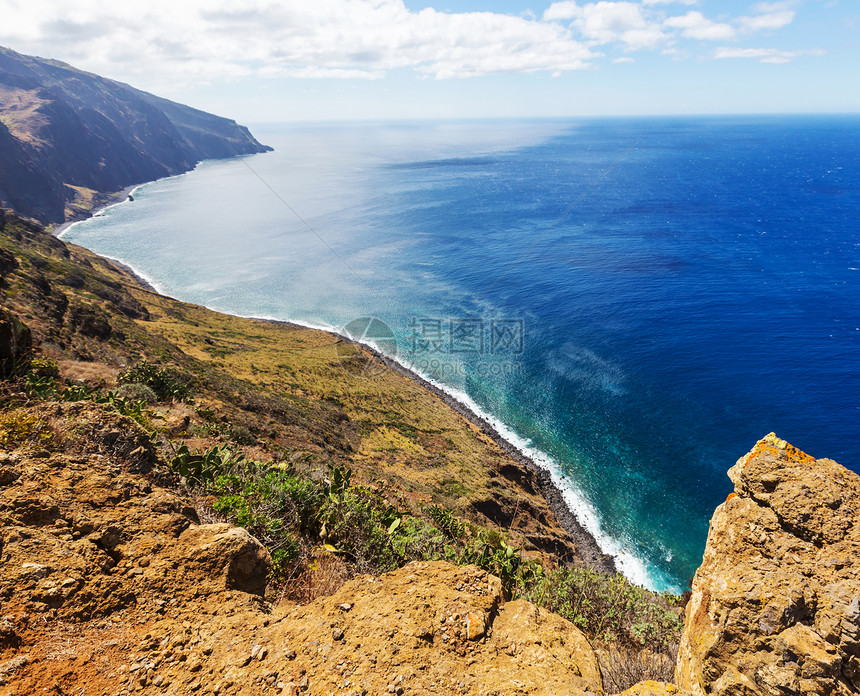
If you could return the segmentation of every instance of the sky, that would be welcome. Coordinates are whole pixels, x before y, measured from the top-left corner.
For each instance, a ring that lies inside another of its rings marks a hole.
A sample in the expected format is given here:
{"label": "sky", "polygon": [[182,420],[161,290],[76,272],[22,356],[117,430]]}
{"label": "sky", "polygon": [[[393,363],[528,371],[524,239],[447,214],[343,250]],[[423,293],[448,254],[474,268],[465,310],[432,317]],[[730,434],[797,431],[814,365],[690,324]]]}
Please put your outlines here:
{"label": "sky", "polygon": [[383,119],[610,116],[775,113],[860,113],[860,2],[856,0],[794,0],[750,3],[733,0],[655,0],[579,2],[572,0],[155,0],[138,3],[119,0],[0,0],[0,44],[22,53],[57,59],[154,93],[246,123]]}

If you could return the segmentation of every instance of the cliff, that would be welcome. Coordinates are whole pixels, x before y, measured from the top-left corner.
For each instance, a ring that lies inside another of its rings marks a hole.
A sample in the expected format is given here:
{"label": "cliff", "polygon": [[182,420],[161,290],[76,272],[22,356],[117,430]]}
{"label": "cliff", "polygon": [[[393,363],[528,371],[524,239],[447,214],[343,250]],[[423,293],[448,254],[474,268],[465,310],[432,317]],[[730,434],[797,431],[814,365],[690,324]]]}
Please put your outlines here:
{"label": "cliff", "polygon": [[246,128],[229,119],[222,118],[148,94],[127,85],[73,68],[65,63],[28,56],[0,47],[0,207],[12,208],[45,223],[61,222],[87,212],[105,196],[133,185],[190,170],[202,159],[228,157],[271,150],[255,140]]}
{"label": "cliff", "polygon": [[376,355],[324,332],[227,316],[157,295],[107,260],[50,236],[36,223],[0,210],[0,666],[0,696],[38,693],[319,694],[419,693],[500,695],[620,693],[632,696],[855,694],[860,663],[860,581],[856,567],[860,478],[834,462],[814,459],[770,434],[729,471],[736,492],[715,511],[704,557],[685,611],[679,598],[659,597],[588,567],[581,547],[547,502],[540,475],[499,447],[493,438],[419,385],[377,362]]}
{"label": "cliff", "polygon": [[855,694],[860,692],[860,554],[860,528],[857,523],[860,506],[860,478],[832,460],[811,457],[772,434],[763,439],[728,472],[736,491],[713,514],[703,562],[695,576],[677,668],[677,683],[696,694],[780,695],[785,694]]}
{"label": "cliff", "polygon": [[[147,665],[167,646],[148,644],[156,629],[186,642],[208,625],[214,626],[212,652],[194,655],[211,663],[196,678],[212,689],[211,669],[222,675],[236,666],[235,682],[258,684],[278,672],[280,681],[301,683],[301,676],[272,666],[274,658],[232,665],[265,635],[276,645],[288,639],[266,630],[274,609],[303,606],[331,609],[325,598],[363,574],[384,578],[387,571],[434,559],[451,560],[486,585],[450,625],[428,623],[424,604],[412,609],[413,620],[437,635],[435,646],[460,640],[445,669],[468,666],[460,634],[470,614],[491,625],[516,580],[531,569],[583,563],[581,550],[542,495],[543,478],[430,392],[394,370],[365,368],[377,357],[326,332],[227,316],[151,293],[122,268],[48,234],[34,222],[0,210],[0,351],[5,358],[0,392],[0,617],[6,617],[0,635],[0,694],[39,690],[114,692],[113,687],[128,680],[146,642]],[[456,566],[427,565],[427,597],[450,584],[438,611],[455,604],[462,585]],[[175,693],[187,693],[190,647],[174,650],[175,662],[146,678],[152,689],[170,679]],[[403,635],[402,655],[415,640],[428,649],[411,663],[415,667],[434,651],[416,627]],[[402,626],[400,590],[391,594],[386,625]],[[304,663],[313,680],[323,680],[325,651]],[[559,660],[588,641],[571,626],[571,647],[552,648]],[[379,611],[387,590],[367,599],[367,610]],[[560,672],[555,677],[577,685],[578,676]],[[482,657],[489,672],[496,647]],[[360,591],[350,591],[359,618]],[[525,667],[511,677],[527,678]],[[318,638],[305,639],[316,651]]]}

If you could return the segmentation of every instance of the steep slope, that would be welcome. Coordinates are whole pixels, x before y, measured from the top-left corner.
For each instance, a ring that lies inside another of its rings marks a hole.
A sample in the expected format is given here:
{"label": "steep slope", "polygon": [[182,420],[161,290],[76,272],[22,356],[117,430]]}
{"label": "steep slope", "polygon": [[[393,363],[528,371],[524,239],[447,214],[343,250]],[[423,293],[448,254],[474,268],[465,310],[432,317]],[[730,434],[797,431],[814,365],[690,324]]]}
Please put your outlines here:
{"label": "steep slope", "polygon": [[[596,696],[603,693],[597,657],[580,630],[568,622],[523,601],[504,603],[500,580],[474,567],[456,567],[443,562],[413,563],[386,576],[355,578],[334,594],[302,607],[288,602],[273,606],[261,597],[271,563],[268,552],[244,530],[222,523],[201,524],[194,510],[180,498],[131,472],[148,470],[154,463],[151,453],[133,453],[146,438],[132,423],[92,404],[75,404],[45,415],[52,427],[80,440],[73,423],[86,423],[90,433],[83,457],[22,448],[0,454],[0,534],[4,559],[0,567],[0,602],[0,695],[23,696],[34,694],[265,694],[464,694]],[[95,445],[119,429],[129,436],[121,445],[97,454]]]}
{"label": "steep slope", "polygon": [[190,170],[203,159],[235,156],[271,150],[255,140],[246,128],[232,121],[163,99],[115,81],[76,69],[62,62],[25,56],[0,46],[0,206],[10,207],[44,222],[60,222],[71,217],[98,201],[97,194],[110,194],[139,183]]}
{"label": "steep slope", "polygon": [[[386,368],[373,353],[327,332],[224,315],[149,292],[126,271],[79,247],[65,244],[33,222],[0,210],[0,357],[7,379],[0,379],[0,683],[0,695],[51,690],[58,693],[116,693],[118,681],[155,692],[169,682],[174,693],[213,690],[223,678],[222,693],[242,693],[248,684],[296,693],[305,677],[329,690],[358,675],[375,694],[379,687],[441,693],[551,693],[558,683],[574,693],[601,693],[592,651],[577,630],[547,609],[559,612],[597,644],[604,664],[619,647],[630,651],[633,671],[601,667],[604,683],[617,692],[645,676],[666,676],[680,632],[679,600],[657,596],[596,569],[595,547],[581,542],[548,502],[541,474],[500,447],[491,434],[405,375]],[[270,605],[279,603],[290,618],[273,629]],[[377,674],[371,659],[386,649],[390,670]],[[344,602],[356,608],[339,626],[330,626]],[[362,646],[333,638],[334,627],[358,637]],[[251,660],[249,651],[265,642],[269,656]],[[503,599],[527,597],[534,605],[514,602],[495,614]],[[481,621],[493,634],[468,639]],[[334,654],[342,656],[339,677],[330,671]],[[444,672],[459,676],[454,685],[440,681]],[[324,598],[339,590],[335,606]]]}
{"label": "steep slope", "polygon": [[154,426],[177,422],[166,455],[182,444],[198,449],[230,444],[251,458],[280,462],[296,462],[324,473],[328,466],[350,467],[365,480],[385,487],[394,502],[416,511],[435,503],[482,527],[504,528],[521,547],[551,559],[579,560],[589,549],[578,546],[561,525],[541,493],[542,477],[511,457],[479,429],[414,382],[393,371],[362,369],[376,358],[357,346],[343,346],[336,335],[295,326],[233,317],[148,292],[120,269],[82,248],[62,242],[32,223],[0,210],[0,307],[9,309],[29,327],[42,356],[58,363],[61,381],[116,389],[119,370],[146,361],[174,371],[189,383],[194,405],[161,403],[153,407]]}

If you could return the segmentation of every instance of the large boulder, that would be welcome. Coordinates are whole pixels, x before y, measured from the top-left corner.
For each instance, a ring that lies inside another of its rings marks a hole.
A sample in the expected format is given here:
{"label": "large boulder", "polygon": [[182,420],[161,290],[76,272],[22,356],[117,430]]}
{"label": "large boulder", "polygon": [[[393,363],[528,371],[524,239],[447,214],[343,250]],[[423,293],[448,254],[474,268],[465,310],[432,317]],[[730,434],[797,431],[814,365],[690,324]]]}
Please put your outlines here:
{"label": "large boulder", "polygon": [[584,635],[571,623],[524,600],[504,603],[500,580],[472,566],[460,567],[440,562],[415,562],[381,577],[362,576],[345,584],[335,595],[275,615],[273,643],[292,647],[298,655],[296,661],[310,677],[310,692],[314,694],[459,694],[506,696],[601,696],[604,692],[597,657]]}
{"label": "large boulder", "polygon": [[223,523],[200,525],[196,510],[176,494],[154,485],[138,474],[159,461],[148,437],[134,422],[104,406],[89,402],[40,404],[10,413],[29,428],[54,435],[49,441],[9,443],[10,450],[0,448],[0,601],[6,615],[17,611],[28,616],[48,616],[69,622],[108,616],[143,602],[172,600],[175,604],[217,604],[225,598],[248,594],[257,600],[263,595],[271,562],[268,551],[245,530]]}
{"label": "large boulder", "polygon": [[831,695],[860,693],[860,566],[860,531],[856,523],[860,502],[860,477],[831,460],[813,458],[770,433],[728,472],[736,491],[714,512],[702,565],[695,576],[676,673],[676,684],[696,694],[724,694],[733,696],[811,694]]}

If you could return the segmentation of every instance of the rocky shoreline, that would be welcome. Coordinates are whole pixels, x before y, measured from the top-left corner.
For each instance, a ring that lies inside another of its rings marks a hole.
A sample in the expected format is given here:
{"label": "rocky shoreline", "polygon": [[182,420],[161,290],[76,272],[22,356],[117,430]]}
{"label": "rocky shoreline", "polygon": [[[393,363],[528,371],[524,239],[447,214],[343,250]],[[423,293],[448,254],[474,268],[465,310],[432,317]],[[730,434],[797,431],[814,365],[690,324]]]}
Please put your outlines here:
{"label": "rocky shoreline", "polygon": [[[326,331],[339,340],[361,347],[386,367],[419,385],[479,429],[485,435],[493,441],[508,456],[534,474],[541,494],[565,531],[569,535],[581,557],[589,567],[608,574],[619,573],[614,556],[604,553],[594,536],[585,528],[565,501],[562,493],[552,480],[550,473],[500,434],[492,424],[466,405],[416,372],[384,354],[370,345],[332,331]],[[304,329],[310,327],[289,321],[249,317],[261,321]],[[142,280],[130,268],[123,268],[137,279]]]}
{"label": "rocky shoreline", "polygon": [[562,494],[552,480],[549,472],[507,440],[486,420],[466,405],[413,371],[369,345],[341,336],[341,340],[359,345],[390,369],[417,383],[430,392],[449,407],[477,427],[509,456],[535,474],[542,494],[561,525],[573,540],[579,553],[588,565],[602,572],[612,574],[618,572],[613,556],[604,553],[591,533],[586,530],[575,514],[566,503]]}
{"label": "rocky shoreline", "polygon": [[[419,374],[367,344],[335,332],[328,331],[339,340],[359,346],[388,368],[418,384],[476,427],[496,444],[505,454],[535,475],[540,494],[544,497],[561,525],[570,537],[580,555],[587,565],[602,572],[612,574],[619,572],[613,556],[604,553],[594,536],[582,525],[574,511],[570,509],[548,471],[502,436],[491,423],[460,401]],[[115,259],[107,259],[147,291],[162,294],[145,279],[132,267]],[[106,207],[123,202],[136,187],[131,187],[115,195],[114,200],[99,208],[92,211],[93,216]],[[305,329],[310,327],[287,321],[248,317],[277,324]],[[75,221],[71,221],[54,230],[53,234],[58,237]]]}

